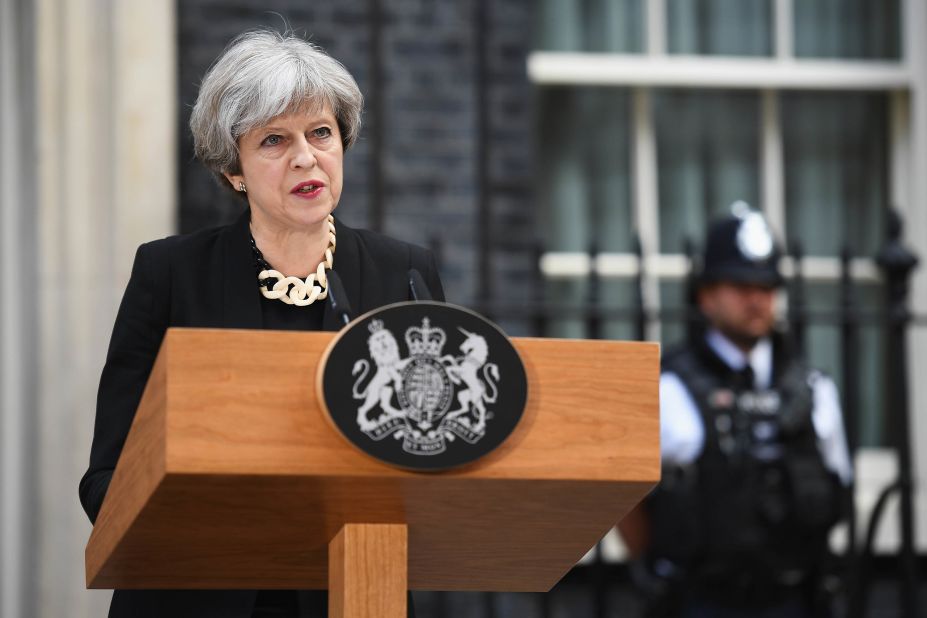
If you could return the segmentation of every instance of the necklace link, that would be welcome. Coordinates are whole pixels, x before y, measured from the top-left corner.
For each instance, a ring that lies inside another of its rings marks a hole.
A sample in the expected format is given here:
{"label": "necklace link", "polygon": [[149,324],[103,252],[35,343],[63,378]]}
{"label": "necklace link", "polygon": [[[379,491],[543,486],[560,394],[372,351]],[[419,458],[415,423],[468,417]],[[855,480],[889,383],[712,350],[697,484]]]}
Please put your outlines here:
{"label": "necklace link", "polygon": [[329,215],[327,221],[329,228],[329,243],[324,253],[324,258],[318,265],[315,272],[309,274],[305,280],[292,276],[287,276],[272,268],[257,247],[253,235],[250,240],[256,268],[258,272],[257,276],[262,295],[269,299],[278,299],[287,304],[299,306],[309,306],[317,300],[323,300],[327,298],[328,279],[325,272],[333,267],[333,256],[336,246],[336,235],[333,215]]}

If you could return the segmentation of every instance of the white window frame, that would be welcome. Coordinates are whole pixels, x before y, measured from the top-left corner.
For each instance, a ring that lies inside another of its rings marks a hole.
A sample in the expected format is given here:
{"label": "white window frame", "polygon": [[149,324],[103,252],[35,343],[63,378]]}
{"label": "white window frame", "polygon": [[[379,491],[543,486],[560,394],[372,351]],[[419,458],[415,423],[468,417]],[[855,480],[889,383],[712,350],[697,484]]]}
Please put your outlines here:
{"label": "white window frame", "polygon": [[[899,207],[907,223],[906,242],[927,262],[927,183],[927,174],[912,174],[913,169],[927,169],[927,44],[921,35],[927,27],[927,3],[917,0],[901,0],[903,48],[900,61],[817,60],[794,57],[793,0],[773,0],[773,56],[765,58],[669,55],[666,50],[666,0],[645,0],[646,50],[641,54],[621,54],[537,51],[530,54],[526,65],[530,81],[541,86],[622,86],[630,89],[633,101],[631,123],[634,222],[642,244],[645,306],[650,310],[660,309],[659,282],[684,277],[690,270],[685,255],[660,253],[658,171],[654,121],[650,101],[653,88],[710,89],[749,89],[760,93],[761,116],[760,139],[761,205],[780,237],[785,238],[784,159],[778,93],[785,91],[872,91],[889,93],[890,161],[890,194],[893,206]],[[593,270],[601,277],[629,278],[637,275],[641,265],[633,253],[602,253],[593,257],[572,253],[552,252],[542,256],[541,271],[550,278],[587,277]],[[879,491],[893,476],[893,459],[887,449],[863,449],[858,455],[857,507],[864,523]],[[834,282],[840,279],[839,257],[809,257],[802,260],[803,274],[809,280]],[[894,551],[898,545],[897,517],[889,512],[876,543],[878,551]],[[879,281],[880,273],[872,258],[853,259],[850,274],[858,281]],[[927,267],[914,277],[913,307],[916,312],[927,312]],[[916,333],[910,356],[911,368],[927,363],[927,328]],[[923,490],[918,495],[918,548],[927,550],[927,499]],[[912,411],[927,406],[927,384],[912,379]],[[912,413],[914,443],[927,441],[927,421]],[[915,477],[927,479],[927,456],[917,459]],[[659,339],[658,326],[650,326],[647,338]],[[788,258],[782,265],[787,276],[794,270]]]}

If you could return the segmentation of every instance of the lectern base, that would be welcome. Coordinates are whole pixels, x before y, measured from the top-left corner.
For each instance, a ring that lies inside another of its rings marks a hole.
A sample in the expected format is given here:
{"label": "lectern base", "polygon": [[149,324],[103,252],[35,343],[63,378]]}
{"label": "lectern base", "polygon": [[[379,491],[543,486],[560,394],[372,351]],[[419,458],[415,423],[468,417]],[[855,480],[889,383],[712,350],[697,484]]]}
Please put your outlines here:
{"label": "lectern base", "polygon": [[329,545],[329,618],[407,618],[408,560],[408,530],[405,524],[345,524]]}

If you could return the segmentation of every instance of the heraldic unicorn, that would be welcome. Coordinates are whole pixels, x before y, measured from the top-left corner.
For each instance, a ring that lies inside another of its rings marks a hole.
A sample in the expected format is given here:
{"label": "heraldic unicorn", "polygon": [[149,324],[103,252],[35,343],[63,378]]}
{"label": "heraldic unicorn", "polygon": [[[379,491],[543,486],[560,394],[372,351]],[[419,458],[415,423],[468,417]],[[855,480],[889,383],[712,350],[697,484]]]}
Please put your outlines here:
{"label": "heraldic unicorn", "polygon": [[357,425],[367,436],[378,441],[390,435],[403,440],[403,450],[418,455],[441,454],[458,437],[470,444],[475,444],[483,437],[493,412],[486,407],[497,402],[500,372],[497,363],[487,363],[489,356],[488,344],[483,336],[458,328],[465,338],[459,347],[461,356],[441,355],[448,338],[443,329],[431,326],[429,318],[425,317],[420,325],[407,328],[404,337],[409,354],[406,358],[401,357],[399,342],[380,319],[369,322],[368,350],[375,367],[372,377],[370,360],[362,359],[355,361],[352,372],[356,379],[352,391],[353,398],[362,402],[357,411]]}

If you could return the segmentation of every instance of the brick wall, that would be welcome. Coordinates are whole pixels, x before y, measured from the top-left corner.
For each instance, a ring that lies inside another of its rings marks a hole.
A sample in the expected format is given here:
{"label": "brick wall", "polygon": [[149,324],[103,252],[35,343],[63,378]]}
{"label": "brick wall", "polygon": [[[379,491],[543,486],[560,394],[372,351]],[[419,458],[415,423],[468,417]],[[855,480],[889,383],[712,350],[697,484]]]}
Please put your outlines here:
{"label": "brick wall", "polygon": [[485,83],[489,114],[489,195],[493,277],[492,287],[512,299],[528,293],[531,244],[536,235],[533,203],[530,192],[534,149],[530,87],[524,69],[532,29],[530,0],[486,1],[487,29],[478,29],[476,0],[380,0],[380,63],[382,89],[371,92],[370,48],[374,26],[370,0],[297,1],[293,0],[186,0],[178,3],[181,112],[180,195],[180,228],[184,232],[229,221],[241,207],[235,197],[219,187],[192,155],[192,141],[187,124],[201,77],[228,42],[241,31],[258,26],[282,27],[284,22],[317,43],[349,68],[368,100],[368,112],[359,142],[345,157],[345,188],[337,214],[350,225],[371,228],[376,200],[371,199],[374,146],[371,142],[371,105],[380,104],[382,123],[379,153],[382,176],[383,233],[423,245],[439,240],[442,250],[442,274],[449,300],[468,305],[478,296],[477,273],[480,235],[478,175],[479,135],[477,44],[485,41],[488,67]]}

